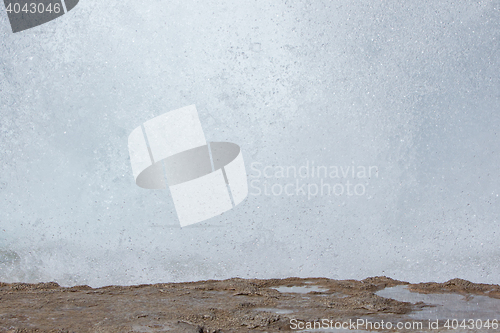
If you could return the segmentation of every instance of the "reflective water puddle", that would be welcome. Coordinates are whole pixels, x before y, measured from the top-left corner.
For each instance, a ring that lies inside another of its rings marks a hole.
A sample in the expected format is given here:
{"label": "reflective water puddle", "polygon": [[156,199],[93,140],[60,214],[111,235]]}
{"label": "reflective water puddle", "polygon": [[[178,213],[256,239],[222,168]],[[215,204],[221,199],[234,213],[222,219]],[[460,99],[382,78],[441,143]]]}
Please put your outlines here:
{"label": "reflective water puddle", "polygon": [[290,314],[296,311],[288,309],[270,308],[255,308],[254,310],[266,312],[270,312],[278,314]]}
{"label": "reflective water puddle", "polygon": [[378,291],[376,294],[381,297],[394,299],[399,301],[415,303],[419,302],[423,302],[427,304],[434,305],[434,307],[425,307],[420,311],[416,311],[408,314],[409,318],[422,320],[437,319],[443,320],[452,319],[462,320],[475,319],[487,320],[500,319],[500,300],[485,296],[469,295],[445,294],[423,294],[409,291],[405,286],[397,286]]}
{"label": "reflective water puddle", "polygon": [[347,333],[364,333],[369,332],[371,331],[355,330],[349,330],[330,328],[332,329],[328,329],[304,330],[300,330],[296,332],[314,332],[319,333],[328,332]]}

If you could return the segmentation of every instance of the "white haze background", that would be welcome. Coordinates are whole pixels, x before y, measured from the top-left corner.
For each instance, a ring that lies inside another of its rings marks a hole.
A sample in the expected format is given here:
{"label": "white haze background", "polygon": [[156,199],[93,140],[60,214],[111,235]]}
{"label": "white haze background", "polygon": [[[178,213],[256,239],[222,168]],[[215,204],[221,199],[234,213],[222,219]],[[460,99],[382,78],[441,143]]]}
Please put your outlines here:
{"label": "white haze background", "polygon": [[[246,277],[318,276],[359,279],[378,274],[409,281],[443,281],[457,277],[479,282],[500,283],[500,1],[233,1],[111,1],[81,0],[77,7],[57,20],[13,35],[3,6],[0,13],[0,282],[55,281],[65,286],[84,284],[95,286]],[[302,196],[251,196],[233,210],[198,225],[181,229],[168,191],[143,190],[134,184],[127,148],[128,134],[143,122],[168,111],[195,103],[208,141],[229,141],[241,145],[249,176],[251,164],[300,166],[313,161],[317,165],[378,165],[379,176],[368,180],[366,196],[318,196],[309,200]]]}

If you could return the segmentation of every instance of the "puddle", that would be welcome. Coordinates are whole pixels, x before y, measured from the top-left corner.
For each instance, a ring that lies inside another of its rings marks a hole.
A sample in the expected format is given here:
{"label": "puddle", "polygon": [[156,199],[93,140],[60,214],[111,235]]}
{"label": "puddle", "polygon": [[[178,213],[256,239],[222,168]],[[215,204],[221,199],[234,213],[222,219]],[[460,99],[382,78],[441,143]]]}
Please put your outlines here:
{"label": "puddle", "polygon": [[488,320],[499,319],[500,309],[500,300],[484,296],[470,295],[466,298],[464,295],[452,294],[423,294],[411,292],[404,286],[398,286],[387,288],[376,293],[378,296],[395,299],[395,300],[414,303],[419,302],[435,305],[435,307],[426,307],[419,311],[412,312],[408,316],[413,319],[423,320],[434,319],[446,320],[447,319],[467,320],[472,318],[477,319]]}
{"label": "puddle", "polygon": [[305,286],[298,286],[286,287],[284,286],[272,288],[282,293],[293,293],[306,294],[310,292],[323,292],[328,291],[328,288],[325,288],[313,285],[309,285]]}
{"label": "puddle", "polygon": [[288,309],[270,308],[255,308],[254,310],[266,312],[270,312],[278,314],[290,314],[296,311]]}
{"label": "puddle", "polygon": [[296,332],[314,332],[318,333],[327,332],[346,333],[368,333],[373,331],[356,330],[352,330],[340,329],[331,328],[329,329],[318,329],[304,330],[300,330]]}

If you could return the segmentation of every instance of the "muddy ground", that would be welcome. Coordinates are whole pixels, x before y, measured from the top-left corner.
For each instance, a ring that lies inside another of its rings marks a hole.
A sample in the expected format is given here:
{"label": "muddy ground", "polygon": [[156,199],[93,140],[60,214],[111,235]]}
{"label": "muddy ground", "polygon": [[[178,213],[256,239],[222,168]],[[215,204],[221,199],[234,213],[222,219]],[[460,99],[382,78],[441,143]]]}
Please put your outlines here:
{"label": "muddy ground", "polygon": [[[405,320],[412,311],[417,311],[430,305],[422,303],[414,304],[376,296],[375,292],[388,287],[405,284],[413,291],[423,293],[457,293],[467,295],[486,295],[493,298],[500,298],[500,287],[496,285],[476,284],[463,280],[457,279],[442,283],[431,283],[411,284],[384,277],[373,277],[361,281],[349,280],[334,280],[323,278],[295,278],[262,280],[237,278],[219,281],[214,280],[186,283],[173,283],[131,286],[112,286],[94,289],[87,286],[64,288],[55,283],[26,284],[22,283],[0,283],[0,332],[187,332],[273,332],[292,331],[291,320],[309,322],[326,318],[333,321],[344,321],[366,318],[373,320]],[[272,289],[281,286],[295,286],[322,287],[322,291],[313,291],[306,293],[296,293],[282,292]]]}

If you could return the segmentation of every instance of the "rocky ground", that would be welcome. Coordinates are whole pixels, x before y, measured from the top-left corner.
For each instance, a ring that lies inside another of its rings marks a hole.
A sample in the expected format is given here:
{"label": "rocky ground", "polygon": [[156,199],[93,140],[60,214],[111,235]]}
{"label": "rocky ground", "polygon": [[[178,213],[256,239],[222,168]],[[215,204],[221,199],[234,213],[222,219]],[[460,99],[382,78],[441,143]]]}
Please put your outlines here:
{"label": "rocky ground", "polygon": [[[305,324],[327,318],[330,322],[345,322],[363,319],[374,321],[403,321],[409,319],[410,314],[431,305],[420,303],[406,303],[378,296],[374,293],[385,288],[405,284],[412,291],[423,293],[457,293],[467,295],[483,295],[500,299],[500,286],[494,285],[476,284],[458,279],[442,283],[431,283],[411,284],[384,277],[373,277],[361,281],[349,280],[334,280],[323,278],[294,278],[263,280],[241,279],[237,278],[219,281],[214,280],[186,283],[172,283],[131,286],[111,286],[94,289],[88,286],[62,287],[55,283],[26,284],[22,283],[0,283],[0,332],[202,332],[270,332],[291,331],[299,327],[297,323]],[[311,292],[298,293],[273,289],[284,286],[300,286],[310,288]],[[346,330],[333,330],[340,333]]]}

